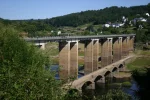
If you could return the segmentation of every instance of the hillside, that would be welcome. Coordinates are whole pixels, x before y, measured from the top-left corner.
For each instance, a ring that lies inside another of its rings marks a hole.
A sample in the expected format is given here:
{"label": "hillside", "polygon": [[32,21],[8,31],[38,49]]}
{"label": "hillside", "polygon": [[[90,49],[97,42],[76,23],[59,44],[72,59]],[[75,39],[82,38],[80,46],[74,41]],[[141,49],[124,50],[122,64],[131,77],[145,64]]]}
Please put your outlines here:
{"label": "hillside", "polygon": [[[104,28],[102,27],[104,23],[108,23],[109,22],[114,23],[118,22],[117,23],[122,22],[122,18],[124,15],[126,19],[127,17],[129,21],[135,18],[139,18],[142,17],[146,18],[147,16],[144,14],[149,13],[150,13],[150,3],[147,5],[138,6],[126,7],[119,7],[115,6],[98,10],[93,10],[83,11],[62,16],[46,19],[39,19],[19,20],[8,20],[0,18],[0,27],[9,27],[13,28],[19,32],[21,36],[25,37],[26,36],[30,37],[45,36],[56,36],[59,30],[60,31],[63,33],[70,33],[74,35],[88,35],[101,34],[103,30],[103,34],[110,34],[135,33],[138,28],[138,25],[141,25],[141,23],[131,27],[127,24],[123,26],[125,27],[119,28],[111,28],[113,27],[108,28]],[[144,31],[147,30],[147,24],[143,23],[142,24],[145,29]],[[138,33],[143,33],[141,32],[140,32]]]}
{"label": "hillside", "polygon": [[49,19],[50,24],[57,27],[62,26],[74,26],[74,27],[85,24],[93,22],[91,23],[96,24],[103,24],[109,21],[112,22],[114,22],[118,20],[120,21],[122,17],[122,16],[129,17],[127,18],[131,19],[137,16],[141,16],[148,12],[148,10],[147,5],[142,5],[144,6],[135,6],[127,8],[128,7],[119,7],[115,6],[98,10],[91,10],[82,12],[74,13],[63,16],[61,16]]}

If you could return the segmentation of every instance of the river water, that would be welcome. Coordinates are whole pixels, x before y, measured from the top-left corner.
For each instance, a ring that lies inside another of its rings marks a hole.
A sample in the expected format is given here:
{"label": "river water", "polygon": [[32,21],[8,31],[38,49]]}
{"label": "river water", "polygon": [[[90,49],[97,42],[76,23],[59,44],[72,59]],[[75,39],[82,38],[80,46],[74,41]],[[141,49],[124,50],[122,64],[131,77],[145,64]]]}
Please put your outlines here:
{"label": "river water", "polygon": [[[136,92],[137,90],[138,92],[138,87],[136,83],[132,78],[133,77],[128,77],[130,78],[119,78],[121,79],[113,78],[109,78],[105,79],[108,80],[104,83],[95,83],[95,89],[91,91],[90,89],[89,91],[87,90],[85,91],[85,95],[87,94],[88,96],[92,95],[97,96],[106,94],[109,90],[116,89],[120,89],[124,92],[130,95],[131,95],[132,99],[135,100],[137,100],[134,98],[138,98],[138,96]],[[123,87],[120,85],[124,82],[128,82],[126,81],[131,82],[132,86],[131,84],[131,87]],[[52,65],[51,68],[52,71],[54,71],[58,72],[58,65]],[[80,67],[78,74],[78,78],[85,76],[83,75],[85,74],[81,73],[83,69]],[[55,78],[55,79],[59,79],[59,77],[58,73],[56,73]]]}

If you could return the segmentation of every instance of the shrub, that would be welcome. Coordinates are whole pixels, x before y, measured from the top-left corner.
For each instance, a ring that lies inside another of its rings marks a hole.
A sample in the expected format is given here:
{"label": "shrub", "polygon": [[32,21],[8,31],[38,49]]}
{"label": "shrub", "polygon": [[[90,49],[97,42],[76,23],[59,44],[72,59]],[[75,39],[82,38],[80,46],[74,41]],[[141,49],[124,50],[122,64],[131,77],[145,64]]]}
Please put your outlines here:
{"label": "shrub", "polygon": [[42,54],[38,49],[33,46],[28,44],[16,34],[15,34],[13,30],[9,29],[4,29],[0,28],[0,77],[0,98],[1,100],[5,99],[10,100],[17,100],[15,99],[24,100],[24,99],[28,100],[39,99],[37,100],[46,99],[53,100],[57,100],[61,98],[61,94],[60,83],[58,82],[54,79],[54,75],[49,71],[45,69],[45,66],[48,66],[49,63],[47,57]]}

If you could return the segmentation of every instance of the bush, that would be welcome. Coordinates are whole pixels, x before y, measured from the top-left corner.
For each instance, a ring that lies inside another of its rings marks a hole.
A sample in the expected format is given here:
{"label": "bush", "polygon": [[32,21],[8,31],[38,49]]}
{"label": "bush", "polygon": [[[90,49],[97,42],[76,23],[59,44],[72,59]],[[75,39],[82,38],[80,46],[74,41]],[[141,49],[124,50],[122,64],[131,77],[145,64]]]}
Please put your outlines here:
{"label": "bush", "polygon": [[1,100],[5,99],[10,100],[17,100],[15,99],[24,100],[24,99],[29,100],[37,99],[39,100],[43,99],[56,100],[61,98],[61,94],[60,83],[58,82],[54,79],[54,75],[49,71],[45,69],[45,66],[48,66],[49,63],[47,57],[42,54],[39,50],[32,45],[27,44],[24,40],[20,39],[18,35],[14,33],[14,31],[10,29],[4,29],[0,28],[0,98]]}
{"label": "bush", "polygon": [[109,90],[107,94],[105,95],[103,95],[97,98],[96,100],[132,100],[131,96],[125,93],[121,90]]}

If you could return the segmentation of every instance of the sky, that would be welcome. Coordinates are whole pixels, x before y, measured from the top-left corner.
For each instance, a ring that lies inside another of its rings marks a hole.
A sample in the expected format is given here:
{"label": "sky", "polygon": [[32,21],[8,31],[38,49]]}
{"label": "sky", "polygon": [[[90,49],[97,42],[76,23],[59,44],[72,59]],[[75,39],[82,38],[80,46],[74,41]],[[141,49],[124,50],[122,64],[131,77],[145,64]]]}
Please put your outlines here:
{"label": "sky", "polygon": [[0,18],[15,20],[18,19],[18,20],[25,19],[42,19],[55,17],[64,15],[72,13],[84,11],[89,10],[97,10],[102,9],[106,7],[117,6],[126,6],[126,7],[142,5],[148,5],[146,4],[150,3],[150,0],[0,0]]}

